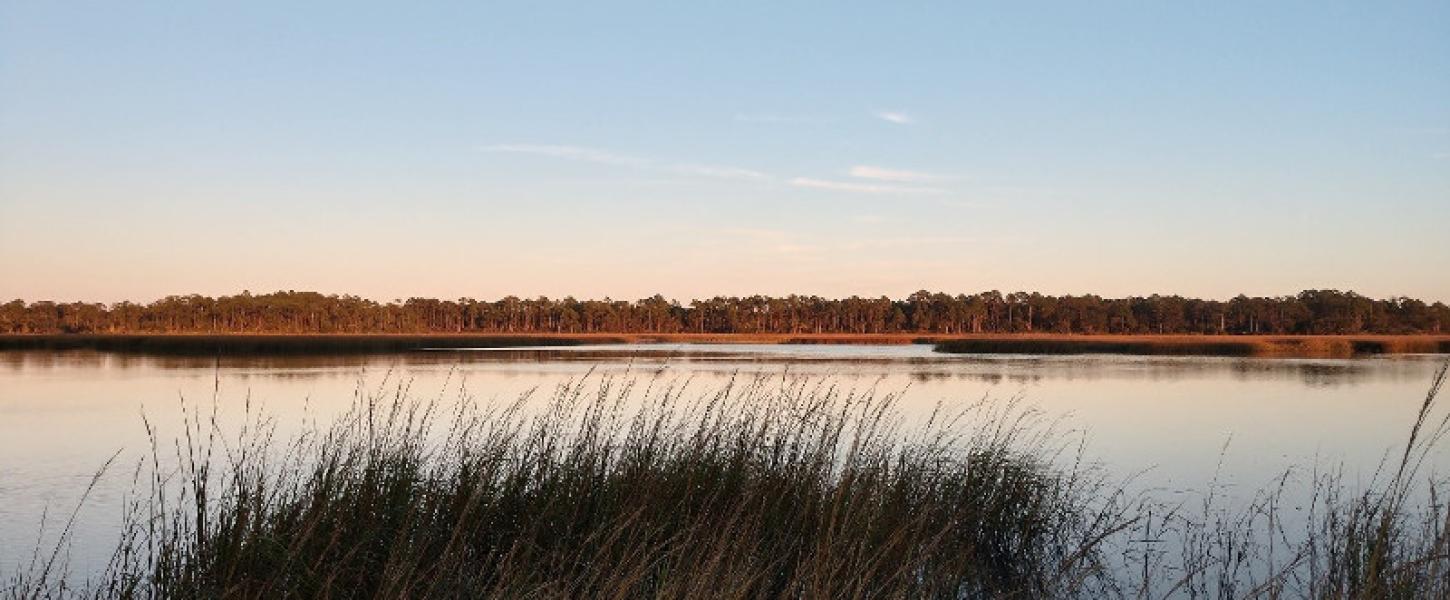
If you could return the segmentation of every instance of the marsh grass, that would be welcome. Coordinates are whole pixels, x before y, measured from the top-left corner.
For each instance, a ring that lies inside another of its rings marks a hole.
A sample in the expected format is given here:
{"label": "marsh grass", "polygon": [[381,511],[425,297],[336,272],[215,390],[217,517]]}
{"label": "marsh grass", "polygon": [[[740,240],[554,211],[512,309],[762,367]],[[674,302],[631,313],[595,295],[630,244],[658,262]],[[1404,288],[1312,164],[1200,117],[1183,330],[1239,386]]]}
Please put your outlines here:
{"label": "marsh grass", "polygon": [[[403,389],[360,393],[352,411],[328,426],[279,444],[274,423],[258,417],[233,438],[223,437],[213,415],[188,413],[186,438],[175,443],[175,472],[165,467],[161,440],[137,480],[151,491],[137,501],[111,566],[80,593],[102,596],[217,597],[704,597],[981,596],[1010,591],[1033,597],[1087,584],[1098,562],[1090,543],[1115,523],[1083,511],[1096,480],[1088,472],[1062,473],[1049,464],[1058,449],[1034,413],[982,402],[960,412],[939,411],[926,422],[907,426],[896,409],[897,396],[844,392],[819,381],[759,377],[709,394],[688,394],[686,386],[609,379],[560,387],[538,407],[528,397],[506,406],[410,398]],[[17,581],[16,596],[42,596],[57,589],[46,576]],[[966,427],[966,421],[985,415],[991,426]]]}
{"label": "marsh grass", "polygon": [[583,336],[555,335],[459,334],[135,334],[0,334],[0,350],[84,350],[169,356],[305,355],[356,354],[390,354],[434,348],[525,348],[545,344],[553,346],[573,346],[585,344],[626,343],[628,338],[605,335]]}
{"label": "marsh grass", "polygon": [[1393,354],[1423,354],[1450,353],[1450,340],[1442,336],[1418,335],[1372,335],[1350,336],[1314,335],[1296,336],[1222,335],[1053,335],[987,336],[939,341],[934,348],[937,352],[963,354],[1003,353],[1008,354],[1050,354],[1054,355],[1093,354],[1252,357],[1281,358],[1293,357],[1310,358],[1344,358],[1356,356]]}
{"label": "marsh grass", "polygon": [[657,379],[584,380],[508,404],[477,403],[466,397],[418,399],[401,386],[359,391],[351,412],[331,423],[283,440],[274,421],[247,408],[247,426],[224,436],[214,413],[188,408],[186,434],[169,446],[153,432],[152,457],[134,470],[137,490],[115,553],[104,572],[72,587],[52,566],[14,576],[4,595],[19,598],[62,596],[199,598],[343,597],[672,598],[997,598],[1002,597],[1413,598],[1450,596],[1450,511],[1422,469],[1450,422],[1434,402],[1447,374],[1442,366],[1412,424],[1404,450],[1361,492],[1335,474],[1311,473],[1308,504],[1286,507],[1290,473],[1239,508],[1225,508],[1211,487],[1198,504],[1166,505],[1110,485],[1050,421],[1016,403],[978,402],[960,410],[938,409],[922,422],[909,420],[897,409],[898,395],[842,391],[819,379],[753,378],[707,394]]}

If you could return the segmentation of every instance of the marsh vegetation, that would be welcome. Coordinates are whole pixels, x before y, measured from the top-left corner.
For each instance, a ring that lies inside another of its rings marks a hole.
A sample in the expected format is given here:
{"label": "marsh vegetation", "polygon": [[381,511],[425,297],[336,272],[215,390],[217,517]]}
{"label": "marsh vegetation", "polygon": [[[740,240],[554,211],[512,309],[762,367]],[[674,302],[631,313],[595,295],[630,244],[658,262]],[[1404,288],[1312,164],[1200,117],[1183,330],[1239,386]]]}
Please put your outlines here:
{"label": "marsh vegetation", "polygon": [[151,458],[132,467],[136,485],[113,557],[102,573],[68,574],[62,549],[44,552],[6,583],[9,597],[712,597],[1290,597],[1323,598],[1443,597],[1450,589],[1450,513],[1423,462],[1448,428],[1445,412],[1435,401],[1447,374],[1442,366],[1415,415],[1401,451],[1368,486],[1352,485],[1330,471],[1311,476],[1307,505],[1287,507],[1284,485],[1264,490],[1245,506],[1224,507],[1208,491],[1200,504],[1164,502],[1122,490],[1041,415],[1012,402],[981,401],[958,409],[940,408],[924,420],[903,418],[896,395],[840,391],[824,380],[747,379],[705,395],[656,380],[617,379],[561,385],[532,410],[527,397],[510,404],[479,403],[466,396],[422,399],[401,386],[359,389],[350,413],[330,424],[280,439],[274,420],[248,409],[247,426],[229,433],[216,425],[217,404],[188,404],[184,436],[153,440]]}

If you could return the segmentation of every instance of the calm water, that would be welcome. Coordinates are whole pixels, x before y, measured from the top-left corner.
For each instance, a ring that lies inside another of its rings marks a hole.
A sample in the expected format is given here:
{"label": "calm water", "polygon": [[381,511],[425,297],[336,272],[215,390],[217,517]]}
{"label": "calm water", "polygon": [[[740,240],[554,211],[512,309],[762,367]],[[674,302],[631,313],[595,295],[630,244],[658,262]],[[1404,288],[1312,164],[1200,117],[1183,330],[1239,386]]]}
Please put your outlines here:
{"label": "calm water", "polygon": [[[105,562],[134,467],[150,451],[141,415],[147,415],[164,441],[179,435],[183,401],[210,409],[215,391],[223,428],[239,423],[247,401],[277,418],[283,432],[293,431],[309,418],[324,423],[350,406],[358,386],[407,384],[413,394],[457,396],[461,387],[480,402],[507,402],[532,389],[546,390],[581,377],[660,377],[702,392],[720,388],[733,377],[772,376],[828,379],[846,390],[906,391],[902,410],[923,416],[939,403],[960,407],[987,396],[1004,400],[1017,397],[1056,420],[1065,442],[1086,435],[1088,455],[1130,486],[1168,495],[1204,489],[1215,481],[1229,489],[1256,490],[1287,468],[1343,465],[1350,480],[1368,478],[1388,451],[1397,450],[1440,358],[1424,356],[1342,360],[1122,357],[966,356],[933,354],[928,346],[650,345],[519,350],[437,351],[388,356],[253,357],[223,359],[132,356],[83,352],[0,352],[0,575],[27,561],[38,537],[46,544],[74,508],[98,467],[119,450],[116,466],[103,475],[78,516],[71,550],[73,571],[84,572]],[[1434,457],[1439,471],[1450,471],[1450,458],[1443,451]],[[47,534],[38,532],[48,509]]]}

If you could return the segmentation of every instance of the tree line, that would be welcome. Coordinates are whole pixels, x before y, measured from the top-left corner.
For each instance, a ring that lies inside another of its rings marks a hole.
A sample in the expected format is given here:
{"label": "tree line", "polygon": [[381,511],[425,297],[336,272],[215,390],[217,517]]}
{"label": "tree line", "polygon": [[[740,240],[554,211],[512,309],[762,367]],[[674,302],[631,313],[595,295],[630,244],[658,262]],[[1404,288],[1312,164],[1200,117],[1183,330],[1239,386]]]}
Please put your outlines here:
{"label": "tree line", "polygon": [[1372,299],[1350,291],[1314,290],[1278,297],[1238,297],[1225,301],[1161,295],[1106,298],[1095,295],[1046,295],[1038,293],[989,291],[970,295],[922,291],[900,299],[877,297],[824,298],[810,295],[726,297],[693,300],[686,304],[657,295],[639,300],[592,300],[506,297],[498,300],[408,298],[383,303],[354,296],[288,291],[223,296],[175,295],[146,304],[119,302],[115,304],[16,300],[0,305],[0,333],[21,334],[90,333],[667,333],[875,334],[880,333],[1282,334],[1441,333],[1450,322],[1450,306],[1402,297]]}

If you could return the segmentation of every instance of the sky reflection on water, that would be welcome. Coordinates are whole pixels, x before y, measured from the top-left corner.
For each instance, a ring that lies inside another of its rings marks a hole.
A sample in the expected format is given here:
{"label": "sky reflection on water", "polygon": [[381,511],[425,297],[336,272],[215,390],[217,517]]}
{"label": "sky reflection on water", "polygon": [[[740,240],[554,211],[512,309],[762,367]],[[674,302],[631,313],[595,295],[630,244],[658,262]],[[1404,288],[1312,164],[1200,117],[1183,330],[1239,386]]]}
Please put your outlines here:
{"label": "sky reflection on water", "polygon": [[[1342,465],[1351,481],[1367,479],[1387,452],[1401,443],[1431,375],[1444,357],[1406,356],[1343,360],[1252,359],[1183,357],[948,355],[932,353],[930,346],[661,345],[424,352],[399,354],[262,357],[176,357],[77,352],[0,352],[0,569],[7,573],[32,550],[41,514],[49,507],[52,530],[60,513],[70,513],[96,468],[119,449],[118,466],[104,477],[82,512],[76,533],[75,564],[81,571],[107,555],[134,464],[149,451],[141,418],[143,410],[165,440],[180,433],[181,400],[209,405],[215,384],[223,428],[239,424],[244,400],[277,417],[281,433],[295,432],[307,418],[324,423],[350,406],[358,388],[404,383],[416,395],[456,397],[460,386],[478,402],[507,402],[530,390],[545,391],[583,377],[654,378],[702,392],[720,388],[734,377],[801,377],[828,380],[844,390],[906,391],[900,409],[909,417],[922,417],[938,404],[959,407],[987,396],[1003,400],[1018,397],[1056,423],[1064,445],[1086,436],[1086,457],[1101,462],[1115,479],[1133,477],[1132,486],[1168,493],[1203,489],[1215,481],[1229,489],[1255,490],[1286,469]],[[1444,452],[1438,452],[1434,467],[1450,467]]]}

